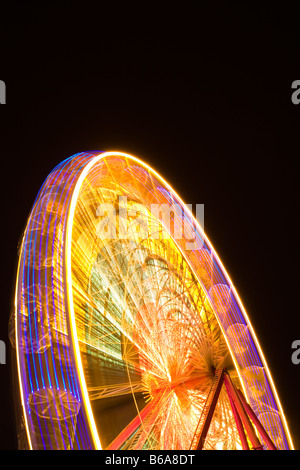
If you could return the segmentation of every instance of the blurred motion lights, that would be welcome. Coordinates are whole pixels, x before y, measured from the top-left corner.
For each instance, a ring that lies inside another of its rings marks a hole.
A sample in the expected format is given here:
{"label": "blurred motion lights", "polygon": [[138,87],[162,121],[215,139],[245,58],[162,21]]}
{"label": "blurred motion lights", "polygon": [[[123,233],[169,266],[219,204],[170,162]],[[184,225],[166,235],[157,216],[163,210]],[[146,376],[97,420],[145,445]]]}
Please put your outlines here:
{"label": "blurred motion lights", "polygon": [[[199,224],[172,188],[151,168],[136,158],[120,152],[89,152],[77,154],[59,164],[46,179],[36,199],[26,225],[21,244],[17,272],[14,313],[11,319],[11,342],[15,345],[19,411],[19,447],[34,449],[256,449],[289,449],[293,447],[283,412],[265,360],[246,313],[227,273]],[[169,225],[163,217],[164,210],[169,214]],[[191,230],[181,230],[183,225]]]}

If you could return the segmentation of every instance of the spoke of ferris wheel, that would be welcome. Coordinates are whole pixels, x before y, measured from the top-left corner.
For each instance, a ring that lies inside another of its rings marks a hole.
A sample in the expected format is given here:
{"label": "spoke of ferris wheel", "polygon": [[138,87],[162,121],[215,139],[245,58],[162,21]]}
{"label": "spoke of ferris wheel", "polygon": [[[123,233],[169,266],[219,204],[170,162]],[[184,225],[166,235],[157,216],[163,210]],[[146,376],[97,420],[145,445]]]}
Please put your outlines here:
{"label": "spoke of ferris wheel", "polygon": [[[151,358],[148,353],[141,347],[142,346],[133,340],[133,339],[124,326],[123,321],[121,324],[115,321],[115,320],[107,311],[106,316],[107,318],[112,324],[116,329],[115,331],[117,332],[121,332],[124,336],[134,343],[139,350],[148,358],[151,363],[153,363],[153,359],[152,355]],[[155,366],[164,374],[166,373],[159,363],[155,363]],[[89,299],[87,295],[82,290],[82,297],[89,301]],[[84,340],[79,340],[82,342],[88,345],[95,347],[94,345],[88,343],[83,341]],[[81,293],[81,289],[77,288],[77,289],[80,295]]]}
{"label": "spoke of ferris wheel", "polygon": [[136,382],[131,382],[130,384],[126,383],[122,383],[118,384],[90,387],[88,388],[89,396],[90,400],[94,400],[113,397],[122,396],[127,394],[143,392],[144,388],[139,380]]}
{"label": "spoke of ferris wheel", "polygon": [[111,443],[105,450],[115,450],[122,449],[126,444],[128,440],[132,438],[137,431],[140,426],[141,430],[138,434],[137,438],[134,438],[134,444],[136,444],[136,440],[141,441],[143,445],[149,434],[145,428],[148,422],[147,429],[149,426],[149,421],[152,427],[160,411],[160,404],[162,400],[167,392],[166,390],[163,390],[157,394],[155,398],[151,400],[125,428]]}
{"label": "spoke of ferris wheel", "polygon": [[143,421],[138,429],[134,434],[127,447],[130,450],[142,450],[150,435],[152,430],[159,426],[160,429],[163,422],[161,422],[163,418],[160,414],[163,407],[162,402],[169,396],[171,391],[167,389],[163,390],[161,395],[153,408],[151,413],[149,412]]}
{"label": "spoke of ferris wheel", "polygon": [[[80,344],[81,343],[86,345],[84,346],[88,346],[91,348],[95,349],[100,352],[105,353],[106,355],[116,359],[123,360],[124,360],[126,363],[128,358],[124,357],[121,356],[121,354],[117,354],[112,351],[108,348],[104,349],[105,345],[105,343],[104,343],[102,348],[96,346],[91,343],[82,340],[78,340]],[[161,369],[161,372],[164,372],[158,364],[155,364],[152,358],[148,357],[149,361],[160,369]],[[152,375],[154,375],[160,379],[160,375],[159,375],[152,370]],[[110,343],[107,343],[108,346],[110,346],[114,343],[108,342]],[[143,351],[140,347],[139,349],[143,352]],[[140,367],[142,371],[143,369],[144,368]],[[120,343],[116,343],[114,344],[118,344]],[[127,361],[130,362],[130,361],[131,360]]]}

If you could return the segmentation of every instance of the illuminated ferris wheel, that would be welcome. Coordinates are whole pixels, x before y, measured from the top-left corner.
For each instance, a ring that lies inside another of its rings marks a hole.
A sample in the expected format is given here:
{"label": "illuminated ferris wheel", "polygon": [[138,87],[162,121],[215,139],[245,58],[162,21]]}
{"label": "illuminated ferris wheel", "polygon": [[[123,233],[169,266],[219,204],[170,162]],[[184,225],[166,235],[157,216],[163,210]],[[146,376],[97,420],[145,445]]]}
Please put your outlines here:
{"label": "illuminated ferris wheel", "polygon": [[227,273],[199,224],[172,188],[151,168],[136,158],[120,152],[89,152],[75,155],[58,165],[47,178],[38,195],[29,217],[20,248],[11,339],[15,347],[19,394],[19,447],[35,449],[168,449],[292,449],[293,445],[282,409],[267,365],[247,315]]}

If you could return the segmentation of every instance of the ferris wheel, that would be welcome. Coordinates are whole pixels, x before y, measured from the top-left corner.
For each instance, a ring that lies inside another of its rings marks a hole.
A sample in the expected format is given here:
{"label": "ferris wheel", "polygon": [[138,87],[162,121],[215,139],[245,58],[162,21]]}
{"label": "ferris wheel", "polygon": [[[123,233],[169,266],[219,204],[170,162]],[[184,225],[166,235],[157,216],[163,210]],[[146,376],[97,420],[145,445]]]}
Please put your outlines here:
{"label": "ferris wheel", "polygon": [[278,396],[264,357],[246,312],[226,271],[204,232],[184,203],[165,180],[141,160],[121,151],[79,153],[64,161],[51,172],[39,192],[27,222],[20,247],[16,284],[15,308],[11,321],[11,340],[15,348],[19,395],[19,447],[33,449],[121,449],[125,450],[250,449],[294,449]]}

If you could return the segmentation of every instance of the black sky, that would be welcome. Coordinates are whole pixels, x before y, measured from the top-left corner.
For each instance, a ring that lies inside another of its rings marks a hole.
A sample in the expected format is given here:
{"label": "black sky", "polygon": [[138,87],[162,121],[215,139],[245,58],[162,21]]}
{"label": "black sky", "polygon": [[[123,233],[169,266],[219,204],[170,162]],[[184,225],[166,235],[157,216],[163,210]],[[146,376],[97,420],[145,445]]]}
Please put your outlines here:
{"label": "black sky", "polygon": [[300,381],[300,367],[291,363],[291,342],[300,338],[298,265],[299,261],[299,201],[300,107],[291,102],[291,83],[299,78],[300,34],[298,15],[293,8],[254,4],[230,7],[215,2],[209,7],[195,6],[187,1],[162,7],[158,1],[123,5],[113,4],[109,12],[98,4],[89,2],[47,5],[30,2],[11,2],[11,10],[1,12],[0,49],[0,79],[6,82],[8,103],[0,108],[1,203],[1,235],[2,239],[0,337],[7,345],[7,365],[0,365],[1,400],[0,405],[0,449],[16,448],[10,367],[11,355],[7,333],[7,325],[11,304],[18,241],[35,197],[46,176],[59,162],[77,152],[89,150],[122,150],[145,160],[167,179],[186,203],[205,205],[205,230],[229,273],[243,301],[267,360],[292,432],[296,448],[300,448],[300,407],[298,400]]}

